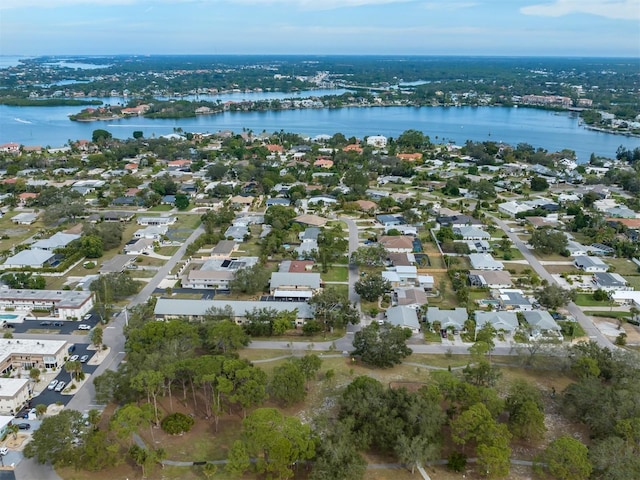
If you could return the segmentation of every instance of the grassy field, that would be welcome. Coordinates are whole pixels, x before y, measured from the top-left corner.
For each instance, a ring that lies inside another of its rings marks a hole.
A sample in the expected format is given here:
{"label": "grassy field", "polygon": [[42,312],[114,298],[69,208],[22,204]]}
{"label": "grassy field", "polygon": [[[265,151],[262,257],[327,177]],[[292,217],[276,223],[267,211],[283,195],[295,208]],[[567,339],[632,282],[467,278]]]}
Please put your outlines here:
{"label": "grassy field", "polygon": [[631,276],[640,275],[637,265],[628,259],[622,258],[607,258],[603,260],[613,268],[614,272],[624,276],[627,275]]}
{"label": "grassy field", "polygon": [[45,228],[44,224],[40,219],[31,225],[16,225],[10,220],[21,211],[11,211],[4,215],[0,220],[0,231],[3,236],[7,236],[9,238],[0,239],[0,252],[9,250],[14,246],[21,243],[39,231]]}
{"label": "grassy field", "polygon": [[321,273],[321,279],[326,282],[326,281],[335,282],[344,282],[348,281],[348,267],[332,267],[325,273]]}
{"label": "grassy field", "polygon": [[593,310],[587,310],[589,311],[584,311],[585,315],[600,317],[609,318],[620,318],[631,317],[631,314],[629,312],[619,311],[615,311]]}

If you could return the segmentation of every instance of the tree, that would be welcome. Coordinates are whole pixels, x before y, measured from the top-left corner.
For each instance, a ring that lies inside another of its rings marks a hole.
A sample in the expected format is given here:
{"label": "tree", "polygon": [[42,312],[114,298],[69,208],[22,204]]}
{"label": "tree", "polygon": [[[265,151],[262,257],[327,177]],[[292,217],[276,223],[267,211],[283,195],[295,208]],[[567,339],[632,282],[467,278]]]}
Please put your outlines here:
{"label": "tree", "polygon": [[80,248],[84,256],[88,258],[98,258],[102,256],[104,251],[102,239],[98,236],[90,235],[86,235],[81,238],[80,243]]}
{"label": "tree", "polygon": [[239,440],[235,440],[231,448],[230,448],[225,469],[230,475],[238,476],[242,475],[251,465],[249,456],[245,444]]}
{"label": "tree", "polygon": [[316,253],[316,259],[321,263],[323,272],[327,272],[329,265],[338,261],[344,256],[348,249],[348,241],[345,237],[340,226],[337,225],[330,229],[325,229],[319,234],[317,239],[318,249]]}
{"label": "tree", "polygon": [[341,291],[333,287],[329,286],[313,296],[309,301],[314,310],[314,317],[322,326],[321,330],[325,332],[332,330],[334,328],[344,328],[348,323],[355,324],[359,323],[360,317],[356,309],[348,302],[347,292]]}
{"label": "tree", "polygon": [[112,139],[112,134],[106,130],[102,129],[97,129],[92,132],[92,142],[95,143],[103,143],[108,140]]}
{"label": "tree", "polygon": [[31,441],[25,446],[24,453],[25,457],[30,458],[35,458],[37,462],[43,464],[49,462],[56,466],[65,466],[74,464],[77,454],[78,448],[74,440],[78,437],[77,432],[83,431],[83,422],[82,413],[74,410],[63,410],[57,415],[44,418],[39,428],[33,432]]}
{"label": "tree", "polygon": [[275,368],[269,386],[270,395],[280,403],[286,406],[292,405],[302,401],[306,397],[305,382],[305,375],[299,362],[289,361]]}
{"label": "tree", "polygon": [[12,424],[6,426],[6,432],[7,434],[11,434],[14,440],[18,439],[17,438],[17,435],[19,431],[19,426],[16,424]]}
{"label": "tree", "polygon": [[366,471],[367,464],[358,451],[356,441],[353,434],[349,430],[341,421],[332,428],[333,431],[324,436],[319,444],[319,451],[316,457],[311,476],[311,480],[355,480],[362,479]]}
{"label": "tree", "polygon": [[360,266],[379,267],[383,266],[389,254],[382,244],[376,243],[372,245],[360,247],[351,254],[350,263]]}
{"label": "tree", "polygon": [[293,476],[292,466],[298,462],[308,460],[315,456],[315,442],[309,425],[301,422],[298,418],[285,416],[277,410],[272,408],[260,408],[253,412],[244,419],[241,437],[248,455],[256,459],[255,468],[258,473],[266,474],[268,478],[289,478]]}
{"label": "tree", "polygon": [[81,372],[82,374],[82,364],[80,361],[76,360],[77,361],[67,361],[64,366],[66,372],[70,374],[73,379],[78,380],[80,377]]}
{"label": "tree", "polygon": [[530,181],[530,186],[532,191],[534,191],[538,192],[547,190],[549,188],[549,184],[546,179],[542,178],[544,177],[534,176]]}
{"label": "tree", "polygon": [[40,419],[46,414],[48,407],[46,404],[37,404],[35,407],[36,412],[36,416]]}
{"label": "tree", "polygon": [[405,343],[412,335],[410,330],[397,326],[393,326],[387,323],[380,325],[375,322],[355,333],[353,344],[355,348],[353,354],[360,357],[364,363],[378,367],[384,368],[388,368],[400,363],[406,357],[414,353]]}
{"label": "tree", "polygon": [[189,206],[190,203],[189,198],[187,195],[179,193],[175,195],[175,203],[174,203],[176,208],[181,211],[186,210]]}
{"label": "tree", "polygon": [[426,149],[431,147],[430,138],[419,131],[414,129],[409,129],[400,134],[396,140],[396,144],[402,149],[406,149],[414,151]]}
{"label": "tree", "polygon": [[263,291],[266,287],[270,277],[271,273],[268,269],[259,264],[252,265],[254,266],[242,268],[237,270],[233,279],[230,283],[230,291],[235,294],[242,293],[250,294],[252,295]]}
{"label": "tree", "polygon": [[354,287],[357,294],[361,296],[365,300],[371,302],[377,301],[379,297],[392,288],[390,282],[383,278],[381,274],[367,274],[355,283]]}
{"label": "tree", "polygon": [[477,182],[472,183],[469,189],[471,192],[475,193],[478,200],[485,200],[494,199],[496,196],[495,188],[494,184],[490,180],[482,179]]}
{"label": "tree", "polygon": [[39,368],[35,367],[30,369],[29,374],[30,378],[34,383],[38,383],[40,380],[41,372]]}
{"label": "tree", "polygon": [[142,470],[142,475],[145,479],[147,475],[151,470],[156,462],[160,462],[165,455],[164,450],[160,448],[155,450],[153,449],[141,447],[136,444],[132,444],[128,451],[129,456],[134,460],[134,462],[140,466]]}
{"label": "tree", "polygon": [[535,291],[534,295],[539,304],[550,309],[557,309],[566,305],[575,300],[576,296],[575,290],[567,290],[554,283],[545,286]]}
{"label": "tree", "polygon": [[544,254],[563,254],[567,252],[568,240],[564,233],[548,228],[541,228],[534,231],[528,243],[538,252]]}
{"label": "tree", "polygon": [[189,432],[195,422],[194,418],[179,412],[175,412],[166,416],[161,422],[161,426],[162,430],[171,435],[176,435]]}
{"label": "tree", "polygon": [[294,359],[293,361],[299,364],[299,367],[302,372],[304,376],[305,380],[309,381],[313,379],[322,366],[322,359],[314,354],[307,354],[302,357]]}
{"label": "tree", "polygon": [[562,436],[552,441],[540,456],[541,470],[549,474],[552,478],[560,480],[587,480],[590,476],[593,469],[588,457],[588,448],[581,442],[570,436]]}
{"label": "tree", "polygon": [[96,327],[91,330],[90,337],[91,343],[97,348],[101,348],[103,343],[103,332],[102,328],[98,327]]}
{"label": "tree", "polygon": [[78,456],[76,459],[76,468],[80,468],[92,471],[100,471],[117,465],[121,460],[121,452],[118,444],[109,440],[107,432],[94,429],[85,436],[83,444],[79,448]]}
{"label": "tree", "polygon": [[237,350],[250,344],[250,337],[245,332],[242,327],[229,320],[222,320],[210,326],[207,330],[207,343],[214,354],[215,353],[226,354]]}

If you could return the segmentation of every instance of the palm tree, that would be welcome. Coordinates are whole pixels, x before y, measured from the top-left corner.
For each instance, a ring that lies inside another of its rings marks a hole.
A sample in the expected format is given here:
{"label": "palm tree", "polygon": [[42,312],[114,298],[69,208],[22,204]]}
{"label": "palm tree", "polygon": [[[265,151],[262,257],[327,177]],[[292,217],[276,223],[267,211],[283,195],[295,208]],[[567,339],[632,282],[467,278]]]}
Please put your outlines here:
{"label": "palm tree", "polygon": [[37,404],[35,408],[36,412],[36,416],[39,418],[41,418],[47,411],[48,406],[45,404]]}
{"label": "palm tree", "polygon": [[13,435],[13,439],[16,440],[17,438],[17,434],[19,431],[19,427],[17,424],[13,424],[13,423],[6,427],[6,431],[9,435],[9,433]]}

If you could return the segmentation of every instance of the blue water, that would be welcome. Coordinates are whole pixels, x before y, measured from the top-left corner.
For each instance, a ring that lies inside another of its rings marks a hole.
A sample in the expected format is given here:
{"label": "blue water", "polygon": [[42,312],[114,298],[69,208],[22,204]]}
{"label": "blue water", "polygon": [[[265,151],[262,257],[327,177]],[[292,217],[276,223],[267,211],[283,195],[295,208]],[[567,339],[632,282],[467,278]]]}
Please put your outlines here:
{"label": "blue water", "polygon": [[0,320],[14,320],[18,318],[19,318],[19,316],[14,314],[0,314]]}
{"label": "blue water", "polygon": [[[513,145],[523,142],[552,151],[567,149],[575,151],[580,162],[587,162],[591,153],[612,158],[620,144],[632,149],[640,146],[640,139],[588,130],[579,125],[576,115],[526,108],[478,107],[379,107],[328,109],[312,109],[259,112],[231,112],[185,119],[147,119],[138,117],[97,122],[71,122],[66,116],[80,111],[83,107],[15,107],[0,105],[0,143],[15,142],[26,145],[63,146],[68,140],[90,139],[94,129],[107,129],[117,138],[130,138],[135,130],[141,130],[147,138],[171,133],[178,127],[190,132],[210,133],[229,129],[240,133],[244,127],[258,133],[264,131],[271,133],[282,130],[310,136],[339,133],[360,138],[370,135],[382,135],[394,137],[409,129],[417,129],[430,136],[433,141],[463,144],[466,140],[503,142]],[[257,98],[247,94],[242,94],[246,98]]]}

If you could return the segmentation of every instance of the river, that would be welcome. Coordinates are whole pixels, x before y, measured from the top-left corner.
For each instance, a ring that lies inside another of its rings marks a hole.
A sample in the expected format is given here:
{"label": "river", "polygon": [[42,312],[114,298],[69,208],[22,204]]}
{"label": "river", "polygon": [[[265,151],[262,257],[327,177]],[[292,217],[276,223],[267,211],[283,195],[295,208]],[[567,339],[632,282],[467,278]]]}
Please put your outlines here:
{"label": "river", "polygon": [[[640,146],[640,139],[589,130],[580,125],[576,115],[528,108],[478,107],[374,107],[331,109],[311,109],[259,112],[230,112],[184,119],[148,119],[139,117],[96,122],[73,122],[66,118],[84,107],[17,107],[0,105],[0,143],[14,142],[26,145],[62,146],[69,140],[90,139],[94,129],[107,129],[117,138],[130,138],[135,130],[140,130],[147,137],[169,134],[178,128],[191,132],[215,132],[226,129],[241,132],[244,128],[257,133],[264,131],[271,133],[280,130],[311,136],[341,132],[347,137],[354,136],[382,135],[394,137],[409,129],[417,129],[430,136],[432,141],[462,144],[467,140],[504,142],[513,145],[523,142],[552,151],[567,149],[575,151],[580,162],[587,162],[592,152],[599,156],[612,157],[621,144],[630,149]],[[232,94],[235,99],[259,99],[256,94]],[[292,94],[278,94],[282,98],[290,98]],[[220,96],[221,101],[226,101],[227,96]]]}

